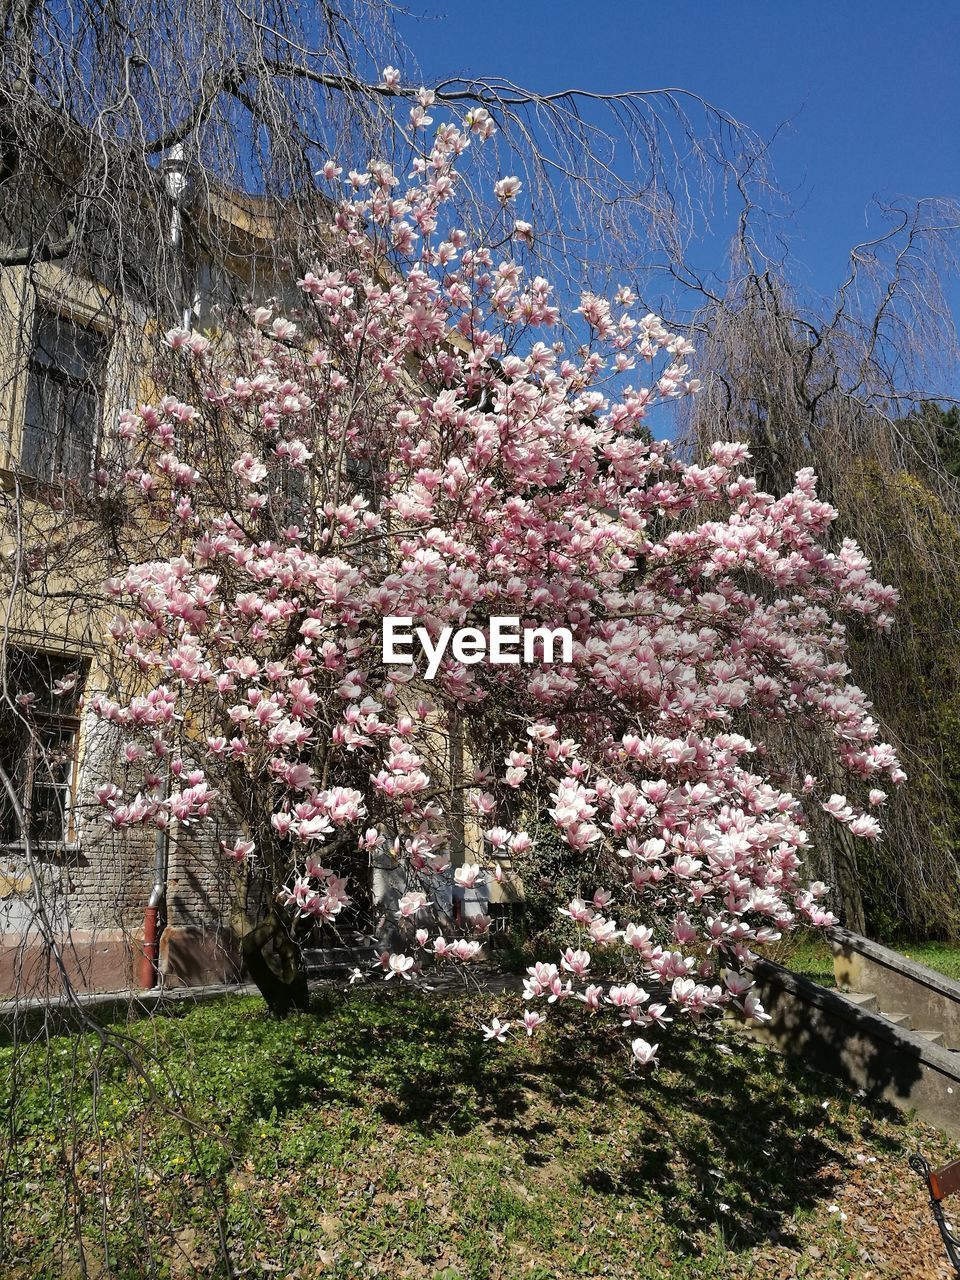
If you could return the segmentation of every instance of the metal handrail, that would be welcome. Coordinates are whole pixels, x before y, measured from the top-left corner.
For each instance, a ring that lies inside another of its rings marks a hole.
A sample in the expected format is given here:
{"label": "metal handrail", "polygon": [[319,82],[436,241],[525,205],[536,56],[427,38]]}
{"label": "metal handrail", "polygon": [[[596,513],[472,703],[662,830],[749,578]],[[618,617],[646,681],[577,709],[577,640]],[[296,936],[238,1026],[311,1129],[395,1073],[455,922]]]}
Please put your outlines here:
{"label": "metal handrail", "polygon": [[943,1211],[941,1198],[937,1195],[934,1175],[929,1163],[921,1154],[917,1153],[909,1157],[909,1164],[925,1181],[929,1195],[931,1208],[946,1249],[949,1260],[956,1271],[960,1275],[960,1239],[953,1232],[947,1222]]}

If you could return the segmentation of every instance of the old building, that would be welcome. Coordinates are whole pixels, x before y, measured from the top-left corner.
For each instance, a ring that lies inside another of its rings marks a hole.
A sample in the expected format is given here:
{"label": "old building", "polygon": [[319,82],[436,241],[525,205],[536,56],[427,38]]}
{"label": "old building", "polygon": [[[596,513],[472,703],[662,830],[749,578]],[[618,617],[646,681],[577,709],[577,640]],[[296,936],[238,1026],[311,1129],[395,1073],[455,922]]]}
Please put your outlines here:
{"label": "old building", "polygon": [[[298,274],[293,233],[276,203],[222,190],[195,193],[176,163],[158,173],[158,199],[165,202],[167,233],[181,256],[179,307],[158,317],[156,302],[97,271],[96,256],[17,264],[0,269],[0,501],[3,512],[2,682],[0,686],[0,993],[58,991],[67,980],[90,991],[164,983],[230,980],[239,973],[238,937],[257,886],[218,857],[218,831],[114,831],[104,820],[95,790],[122,762],[119,738],[87,709],[94,694],[112,688],[111,649],[105,641],[111,611],[102,589],[111,542],[137,540],[138,514],[118,515],[100,506],[89,478],[101,459],[105,428],[125,405],[151,399],[155,339],[169,321],[201,328],[216,324],[216,306],[269,296],[287,300]],[[370,868],[371,901],[388,917],[403,887],[395,884],[388,861]],[[451,850],[454,862],[482,854],[477,833],[452,815]],[[463,746],[438,725],[438,769],[463,771]],[[511,897],[510,887],[492,886],[494,897]],[[463,910],[481,911],[481,903],[467,902]]]}
{"label": "old building", "polygon": [[[167,839],[140,832],[113,833],[101,823],[94,790],[108,773],[117,746],[104,726],[84,709],[93,693],[109,686],[102,581],[110,519],[89,496],[89,478],[103,446],[105,427],[125,404],[150,398],[151,352],[160,321],[145,298],[98,273],[96,255],[73,254],[68,262],[39,260],[0,267],[0,454],[2,679],[0,702],[0,995],[61,990],[65,976],[79,989],[114,989],[153,981],[142,962],[145,913],[151,898],[162,901],[160,968],[167,982],[227,979],[237,973],[237,957],[229,916],[235,889],[212,849],[173,830]],[[202,327],[216,302],[231,302],[253,290],[276,293],[276,208],[253,197],[210,191],[193,204],[186,179],[175,164],[158,176],[158,201],[164,201],[171,242],[183,255],[184,306],[177,318]]]}

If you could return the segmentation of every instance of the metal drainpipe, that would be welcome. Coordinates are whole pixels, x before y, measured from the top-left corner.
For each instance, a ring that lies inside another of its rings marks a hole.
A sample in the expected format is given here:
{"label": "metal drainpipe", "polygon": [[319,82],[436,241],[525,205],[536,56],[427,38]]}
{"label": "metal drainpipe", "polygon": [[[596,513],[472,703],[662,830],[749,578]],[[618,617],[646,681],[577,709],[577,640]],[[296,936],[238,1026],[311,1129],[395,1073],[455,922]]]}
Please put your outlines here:
{"label": "metal drainpipe", "polygon": [[[182,143],[176,143],[170,150],[160,165],[165,190],[172,204],[169,238],[170,245],[183,259],[183,224],[181,203],[188,184],[187,164]],[[183,327],[188,330],[192,327],[192,321],[198,300],[196,296],[191,306],[183,308],[182,319]]]}
{"label": "metal drainpipe", "polygon": [[140,970],[140,987],[149,990],[159,985],[159,946],[163,925],[163,915],[166,903],[166,891],[168,868],[168,834],[166,827],[157,830],[154,861],[155,881],[145,912],[142,955]]}
{"label": "metal drainpipe", "polygon": [[[166,890],[168,874],[168,828],[164,827],[157,830],[154,863],[154,884],[145,909],[142,950],[139,979],[141,988],[147,990],[159,985],[159,943],[164,924],[163,915],[166,904]],[[182,250],[182,215],[180,205],[187,183],[183,145],[178,143],[172,147],[160,166],[166,192],[172,203],[169,243],[176,250]],[[189,329],[193,308],[184,308],[182,325]],[[169,771],[165,790],[169,794]]]}

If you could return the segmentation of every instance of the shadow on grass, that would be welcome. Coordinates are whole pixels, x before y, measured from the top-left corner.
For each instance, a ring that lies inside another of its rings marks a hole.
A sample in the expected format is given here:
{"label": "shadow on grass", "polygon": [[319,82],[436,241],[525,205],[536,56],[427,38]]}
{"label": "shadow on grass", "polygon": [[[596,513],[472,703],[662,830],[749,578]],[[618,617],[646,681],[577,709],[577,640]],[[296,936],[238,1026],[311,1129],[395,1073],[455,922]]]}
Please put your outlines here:
{"label": "shadow on grass", "polygon": [[[894,1153],[902,1152],[903,1115],[887,1103],[873,1098],[867,1108],[846,1085],[778,1053],[735,1038],[731,1054],[719,1052],[716,1034],[675,1026],[660,1047],[661,1068],[652,1074],[630,1075],[621,1038],[615,1032],[586,1037],[575,1023],[542,1057],[534,1076],[538,1089],[555,1091],[563,1103],[554,1124],[558,1133],[567,1129],[569,1112],[584,1114],[609,1109],[628,1128],[630,1157],[597,1162],[579,1174],[583,1187],[598,1194],[657,1203],[658,1213],[680,1242],[691,1240],[691,1230],[718,1222],[728,1246],[743,1250],[771,1240],[788,1247],[800,1244],[790,1225],[795,1216],[833,1198],[850,1165],[849,1147],[866,1142]],[[516,1128],[525,1132],[524,1117],[519,1113]]]}
{"label": "shadow on grass", "polygon": [[478,1023],[507,1008],[508,999],[432,997],[382,987],[374,991],[326,992],[316,996],[310,1012],[277,1024],[253,1000],[201,1006],[183,1016],[153,1019],[150,1030],[162,1057],[185,1064],[192,1083],[190,1106],[196,1116],[218,1115],[231,1167],[257,1152],[264,1117],[274,1126],[295,1119],[298,1131],[313,1127],[320,1154],[330,1124],[355,1132],[385,1124],[420,1142],[468,1142],[479,1129],[517,1150],[531,1177],[570,1187],[574,1203],[608,1197],[652,1210],[670,1231],[676,1249],[697,1251],[697,1231],[719,1222],[726,1245],[739,1251],[770,1240],[795,1246],[791,1219],[834,1195],[848,1160],[845,1150],[856,1141],[896,1144],[899,1113],[874,1102],[868,1111],[841,1085],[773,1052],[734,1039],[732,1053],[720,1053],[716,1037],[674,1025],[662,1039],[659,1069],[635,1075],[630,1071],[624,1033],[585,1021],[580,1010],[562,1010],[534,1044],[514,1042],[502,1047],[483,1042]]}
{"label": "shadow on grass", "polygon": [[[904,1123],[897,1111],[876,1102],[865,1112],[843,1086],[775,1053],[735,1040],[732,1054],[719,1053],[715,1036],[675,1026],[661,1044],[661,1067],[653,1073],[631,1075],[623,1039],[614,1029],[586,1028],[582,1016],[561,1012],[556,1028],[533,1047],[485,1045],[479,1034],[477,1006],[455,999],[427,999],[408,992],[388,991],[321,995],[310,1015],[297,1020],[297,1036],[311,1048],[300,1063],[279,1063],[268,1103],[277,1115],[308,1105],[373,1108],[385,1122],[429,1137],[443,1132],[460,1139],[480,1125],[521,1145],[528,1168],[551,1166],[576,1178],[585,1192],[656,1203],[659,1213],[681,1241],[699,1226],[720,1222],[729,1245],[743,1249],[767,1240],[793,1245],[790,1218],[834,1195],[847,1159],[843,1150],[858,1139],[899,1145],[887,1127]],[[618,1128],[627,1135],[629,1154],[604,1148],[604,1135]]]}
{"label": "shadow on grass", "polygon": [[599,1193],[657,1200],[661,1216],[681,1240],[689,1239],[691,1231],[720,1222],[726,1242],[733,1248],[747,1248],[769,1240],[793,1247],[799,1243],[789,1224],[794,1215],[832,1196],[841,1177],[842,1148],[857,1136],[859,1125],[848,1117],[833,1123],[825,1115],[821,1101],[846,1102],[849,1098],[826,1081],[775,1062],[760,1064],[746,1045],[732,1058],[723,1058],[704,1045],[674,1044],[669,1067],[634,1096],[644,1119],[632,1136],[636,1145],[632,1157],[618,1168],[597,1167],[584,1174],[584,1184]]}

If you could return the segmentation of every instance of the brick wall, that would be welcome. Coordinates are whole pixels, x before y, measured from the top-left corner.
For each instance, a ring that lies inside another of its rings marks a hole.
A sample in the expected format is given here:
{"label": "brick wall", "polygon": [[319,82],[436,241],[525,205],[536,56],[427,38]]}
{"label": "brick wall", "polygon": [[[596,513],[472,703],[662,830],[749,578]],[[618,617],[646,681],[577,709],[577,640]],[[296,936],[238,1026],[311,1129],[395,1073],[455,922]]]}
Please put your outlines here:
{"label": "brick wall", "polygon": [[[22,850],[9,846],[0,851],[0,996],[62,993],[65,979],[47,939],[52,935],[70,983],[83,991],[115,990],[138,984],[145,910],[155,881],[156,833],[152,828],[113,830],[104,820],[94,792],[116,767],[118,738],[110,729],[87,717],[81,737],[82,756],[76,800],[80,819],[75,842],[68,846],[37,848],[32,867]],[[218,852],[218,833],[214,830],[185,829],[172,825],[168,843],[167,905],[160,968],[165,985],[233,980],[239,973],[236,939],[231,923],[238,886]],[[38,898],[44,921],[38,920]]]}

